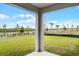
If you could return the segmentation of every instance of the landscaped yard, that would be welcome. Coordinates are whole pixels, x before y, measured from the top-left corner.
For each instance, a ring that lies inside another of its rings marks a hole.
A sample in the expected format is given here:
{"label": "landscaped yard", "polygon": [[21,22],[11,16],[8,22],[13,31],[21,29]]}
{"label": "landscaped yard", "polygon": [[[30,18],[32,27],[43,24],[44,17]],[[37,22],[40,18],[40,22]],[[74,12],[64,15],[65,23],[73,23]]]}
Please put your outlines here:
{"label": "landscaped yard", "polygon": [[79,38],[66,37],[62,37],[58,36],[60,37],[56,36],[45,36],[45,50],[49,52],[54,53],[60,55],[64,55],[68,56],[69,55],[71,56],[74,55],[72,56],[79,55]]}
{"label": "landscaped yard", "polygon": [[[0,55],[16,56],[21,55],[26,55],[34,51],[35,51],[35,46],[34,48],[35,44],[35,36],[33,35],[25,35],[27,36],[22,36],[8,37],[0,37]],[[73,56],[78,55],[79,55],[79,38],[65,37],[58,36],[60,37],[56,36],[45,36],[45,51],[46,51],[60,55],[75,55]]]}
{"label": "landscaped yard", "polygon": [[23,36],[9,37],[4,37],[0,38],[0,55],[6,55],[10,56],[9,55],[13,56],[16,55],[14,56],[22,55],[26,55],[34,51],[34,47],[35,45],[34,40],[35,42],[34,38],[35,40],[35,36],[31,36],[25,35],[27,36]]}

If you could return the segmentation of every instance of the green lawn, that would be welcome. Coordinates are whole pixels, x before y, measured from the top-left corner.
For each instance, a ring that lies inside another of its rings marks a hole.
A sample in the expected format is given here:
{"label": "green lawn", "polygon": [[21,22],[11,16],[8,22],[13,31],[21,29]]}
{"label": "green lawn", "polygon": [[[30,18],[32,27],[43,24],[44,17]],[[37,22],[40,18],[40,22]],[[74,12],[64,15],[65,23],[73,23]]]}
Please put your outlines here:
{"label": "green lawn", "polygon": [[76,56],[74,55],[78,56],[79,54],[79,38],[77,38],[65,37],[51,36],[45,36],[45,50],[49,52],[54,53],[59,55],[63,55],[66,56],[64,55],[69,56],[70,55],[71,56],[73,55]]}
{"label": "green lawn", "polygon": [[[34,50],[35,46],[34,48],[35,44],[35,36],[31,35],[30,36],[26,35],[27,36],[23,36],[9,37],[5,37],[1,38],[0,36],[0,55],[3,56],[19,56],[26,55],[34,51],[35,49]],[[60,55],[73,55],[76,56],[74,55],[79,55],[79,38],[64,37],[52,36],[45,36],[45,49],[46,51]]]}
{"label": "green lawn", "polygon": [[4,38],[0,38],[0,55],[9,56],[9,55],[12,56],[16,56],[19,55],[17,56],[24,55],[25,55],[34,51],[35,49],[34,50],[35,43],[35,39],[34,41],[35,37],[33,36],[17,36],[15,37],[10,37]]}

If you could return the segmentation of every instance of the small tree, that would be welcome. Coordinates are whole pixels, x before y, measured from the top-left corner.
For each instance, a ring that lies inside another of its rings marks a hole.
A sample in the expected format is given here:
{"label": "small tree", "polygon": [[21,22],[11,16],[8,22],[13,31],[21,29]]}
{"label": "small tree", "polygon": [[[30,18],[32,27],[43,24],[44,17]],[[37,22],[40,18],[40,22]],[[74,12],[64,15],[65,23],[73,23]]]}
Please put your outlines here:
{"label": "small tree", "polygon": [[64,31],[67,30],[66,26],[63,26],[63,29]]}
{"label": "small tree", "polygon": [[16,34],[17,36],[20,31],[20,27],[17,23],[15,30],[16,28]]}
{"label": "small tree", "polygon": [[23,34],[24,33],[24,29],[23,25],[20,29],[20,33]]}
{"label": "small tree", "polygon": [[60,25],[56,25],[58,31],[59,26]]}
{"label": "small tree", "polygon": [[71,25],[72,30],[73,32],[74,26],[74,25]]}
{"label": "small tree", "polygon": [[67,24],[67,29],[68,31],[69,24]]}
{"label": "small tree", "polygon": [[48,31],[48,28],[46,28],[46,31]]}
{"label": "small tree", "polygon": [[16,27],[16,31],[19,32],[20,28],[20,27],[17,23]]}
{"label": "small tree", "polygon": [[55,23],[50,23],[51,30],[52,32],[52,27],[54,24]]}
{"label": "small tree", "polygon": [[79,25],[76,26],[76,31],[79,31]]}
{"label": "small tree", "polygon": [[6,34],[6,24],[4,24],[3,27],[4,37]]}

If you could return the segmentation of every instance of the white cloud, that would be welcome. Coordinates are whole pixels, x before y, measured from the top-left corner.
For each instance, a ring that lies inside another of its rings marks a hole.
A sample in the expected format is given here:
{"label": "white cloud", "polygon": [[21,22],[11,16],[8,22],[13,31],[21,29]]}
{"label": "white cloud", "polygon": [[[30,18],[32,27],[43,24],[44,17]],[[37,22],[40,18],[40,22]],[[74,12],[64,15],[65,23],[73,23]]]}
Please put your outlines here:
{"label": "white cloud", "polygon": [[54,23],[54,24],[58,22],[55,20],[51,21],[48,22],[50,23]]}
{"label": "white cloud", "polygon": [[34,16],[30,14],[25,14],[26,17],[28,18]]}
{"label": "white cloud", "polygon": [[34,16],[30,14],[21,14],[16,17],[18,17],[25,18],[23,17],[29,18],[30,16],[30,19],[18,21],[17,24],[28,23],[35,23],[35,16]]}
{"label": "white cloud", "polygon": [[17,24],[29,23],[35,23],[35,19],[30,19],[26,20],[18,21]]}
{"label": "white cloud", "polygon": [[26,16],[24,14],[20,14],[20,15],[17,16],[23,18]]}
{"label": "white cloud", "polygon": [[31,14],[19,14],[12,17],[14,18],[18,18],[16,17],[25,18],[30,18],[28,17],[33,18],[34,18],[36,17]]}
{"label": "white cloud", "polygon": [[5,14],[0,14],[0,20],[7,19],[11,17],[9,16],[8,16]]}
{"label": "white cloud", "polygon": [[14,23],[9,23],[9,25],[14,25]]}
{"label": "white cloud", "polygon": [[57,21],[52,21],[52,23],[57,23]]}
{"label": "white cloud", "polygon": [[29,24],[29,27],[34,28],[35,28],[35,20],[29,19],[27,20],[18,21],[17,24],[19,24],[21,26],[27,27]]}
{"label": "white cloud", "polygon": [[24,20],[20,21],[18,21],[17,24],[25,23],[24,22]]}
{"label": "white cloud", "polygon": [[11,17],[15,18],[19,17],[24,18],[26,16],[23,14],[19,14],[21,15],[15,15]]}

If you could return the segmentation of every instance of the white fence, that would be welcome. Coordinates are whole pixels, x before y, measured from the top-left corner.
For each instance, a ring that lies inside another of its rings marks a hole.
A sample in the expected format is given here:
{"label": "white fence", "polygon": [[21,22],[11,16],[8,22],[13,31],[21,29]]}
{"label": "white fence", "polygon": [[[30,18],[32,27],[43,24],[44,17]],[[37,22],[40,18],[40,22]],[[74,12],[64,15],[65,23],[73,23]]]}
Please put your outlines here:
{"label": "white fence", "polygon": [[22,33],[18,32],[6,32],[4,36],[4,33],[0,33],[0,37],[8,36],[12,36],[23,35],[34,35],[35,33],[35,31],[31,31]]}

